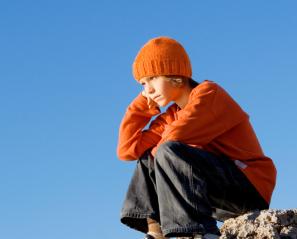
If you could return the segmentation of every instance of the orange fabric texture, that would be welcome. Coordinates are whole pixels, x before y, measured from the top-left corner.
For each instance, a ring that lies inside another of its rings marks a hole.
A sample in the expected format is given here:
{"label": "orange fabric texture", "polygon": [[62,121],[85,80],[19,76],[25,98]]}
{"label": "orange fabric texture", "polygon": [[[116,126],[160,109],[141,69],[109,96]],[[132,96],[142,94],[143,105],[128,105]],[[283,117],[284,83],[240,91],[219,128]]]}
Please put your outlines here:
{"label": "orange fabric texture", "polygon": [[[136,160],[148,149],[152,148],[152,154],[155,155],[159,145],[166,141],[178,141],[220,155],[224,155],[235,161],[239,162],[240,168],[262,196],[269,204],[276,180],[276,170],[271,159],[265,156],[262,150],[255,133],[249,121],[249,117],[224,89],[217,84],[211,81],[204,81],[192,90],[187,104],[183,109],[179,109],[176,104],[171,105],[165,112],[160,114],[160,109],[157,107],[149,109],[145,97],[139,94],[128,107],[120,125],[117,152],[119,158],[123,160]],[[154,115],[156,118],[150,123],[148,128],[144,129]]]}
{"label": "orange fabric texture", "polygon": [[133,64],[133,75],[135,79],[139,81],[143,77],[149,77],[163,75],[174,75],[183,76],[189,78],[192,76],[192,70],[190,60],[185,50],[182,45],[175,40],[167,37],[158,37],[150,40],[141,48],[136,57]]}

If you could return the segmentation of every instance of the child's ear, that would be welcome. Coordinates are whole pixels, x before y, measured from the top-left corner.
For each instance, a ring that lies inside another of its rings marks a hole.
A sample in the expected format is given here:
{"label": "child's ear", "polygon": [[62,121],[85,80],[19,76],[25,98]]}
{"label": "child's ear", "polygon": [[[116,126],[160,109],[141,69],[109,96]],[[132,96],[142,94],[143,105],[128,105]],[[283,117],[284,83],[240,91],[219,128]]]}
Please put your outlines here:
{"label": "child's ear", "polygon": [[186,84],[186,82],[184,78],[182,77],[176,77],[175,80],[177,84],[175,85],[179,88],[181,88],[185,86]]}

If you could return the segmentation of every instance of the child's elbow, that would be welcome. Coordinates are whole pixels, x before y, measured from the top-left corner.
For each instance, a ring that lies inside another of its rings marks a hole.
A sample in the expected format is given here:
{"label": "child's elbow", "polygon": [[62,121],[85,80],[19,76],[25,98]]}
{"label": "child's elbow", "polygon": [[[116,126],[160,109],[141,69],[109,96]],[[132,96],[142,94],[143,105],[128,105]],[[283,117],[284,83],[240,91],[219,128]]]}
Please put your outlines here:
{"label": "child's elbow", "polygon": [[118,148],[117,152],[117,156],[119,160],[124,161],[133,161],[138,159],[139,158],[135,156],[137,155],[134,155],[126,151],[127,152],[123,152],[123,150],[119,150]]}

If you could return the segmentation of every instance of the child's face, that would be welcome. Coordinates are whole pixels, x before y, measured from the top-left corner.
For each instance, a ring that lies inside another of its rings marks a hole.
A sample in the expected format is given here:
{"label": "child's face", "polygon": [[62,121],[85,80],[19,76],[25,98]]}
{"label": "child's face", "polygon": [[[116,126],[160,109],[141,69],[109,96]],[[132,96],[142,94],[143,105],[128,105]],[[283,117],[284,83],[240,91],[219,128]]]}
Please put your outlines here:
{"label": "child's face", "polygon": [[164,107],[172,101],[174,101],[179,98],[182,92],[180,88],[175,86],[168,80],[169,78],[165,76],[159,76],[155,77],[146,77],[142,78],[139,82],[143,85],[146,96],[149,97],[160,106]]}

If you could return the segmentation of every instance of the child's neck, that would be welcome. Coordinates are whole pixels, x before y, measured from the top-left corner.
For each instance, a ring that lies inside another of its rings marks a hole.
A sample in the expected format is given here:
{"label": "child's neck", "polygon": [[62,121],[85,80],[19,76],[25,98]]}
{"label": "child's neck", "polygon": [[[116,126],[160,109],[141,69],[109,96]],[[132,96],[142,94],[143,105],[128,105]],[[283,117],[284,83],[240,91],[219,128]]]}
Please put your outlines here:
{"label": "child's neck", "polygon": [[190,86],[185,86],[183,89],[183,91],[179,98],[175,100],[175,102],[178,106],[181,110],[182,109],[187,105],[189,99],[190,93],[191,95],[192,88],[188,87]]}

